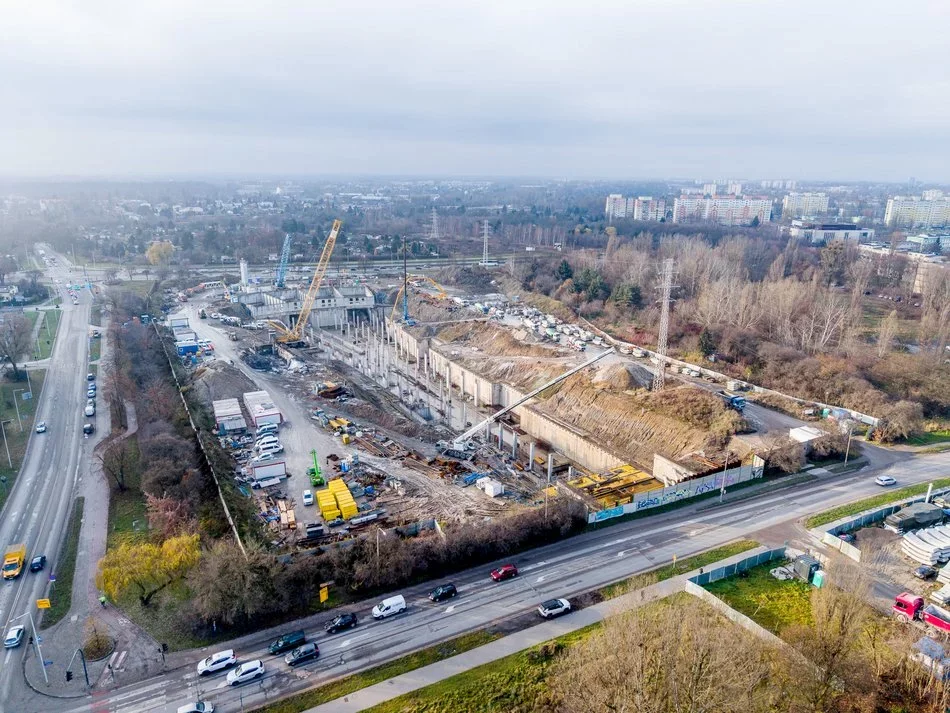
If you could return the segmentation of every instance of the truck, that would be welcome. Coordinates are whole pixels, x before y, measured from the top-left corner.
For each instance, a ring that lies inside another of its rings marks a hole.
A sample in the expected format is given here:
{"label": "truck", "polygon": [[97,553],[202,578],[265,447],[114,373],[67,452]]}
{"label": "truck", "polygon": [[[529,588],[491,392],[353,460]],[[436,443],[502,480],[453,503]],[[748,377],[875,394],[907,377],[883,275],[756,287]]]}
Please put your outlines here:
{"label": "truck", "polygon": [[721,390],[716,393],[725,403],[727,407],[742,413],[746,404],[746,401],[744,397],[738,394],[729,391]]}
{"label": "truck", "polygon": [[930,626],[945,632],[950,632],[950,611],[934,604],[926,605],[923,597],[904,591],[895,598],[892,610],[897,616],[908,621],[921,621]]}
{"label": "truck", "polygon": [[202,319],[206,319],[207,317],[207,313],[205,309],[201,308],[199,311],[199,318]]}
{"label": "truck", "polygon": [[15,544],[8,547],[4,556],[3,566],[2,571],[4,580],[14,579],[21,574],[25,560],[26,554],[26,548],[25,544]]}

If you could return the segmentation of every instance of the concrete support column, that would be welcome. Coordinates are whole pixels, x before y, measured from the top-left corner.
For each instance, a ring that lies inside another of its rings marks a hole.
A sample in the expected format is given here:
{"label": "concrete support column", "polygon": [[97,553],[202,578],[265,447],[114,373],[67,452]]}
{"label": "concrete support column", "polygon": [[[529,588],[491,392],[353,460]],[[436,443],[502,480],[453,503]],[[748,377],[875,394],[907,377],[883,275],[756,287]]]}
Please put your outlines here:
{"label": "concrete support column", "polygon": [[533,473],[535,452],[535,442],[531,441],[529,444],[529,453],[528,472]]}
{"label": "concrete support column", "polygon": [[460,399],[465,400],[465,372],[461,370],[460,375],[460,380],[459,391]]}
{"label": "concrete support column", "polygon": [[504,447],[504,428],[503,424],[499,421],[498,428],[498,447],[501,451]]}
{"label": "concrete support column", "polygon": [[512,460],[517,459],[518,440],[518,436],[516,432],[512,430]]}
{"label": "concrete support column", "polygon": [[547,470],[547,480],[550,484],[553,474],[553,453],[549,451],[548,455]]}
{"label": "concrete support column", "polygon": [[468,421],[467,418],[467,404],[464,400],[461,405],[462,411],[462,424],[461,428],[464,430],[466,427]]}

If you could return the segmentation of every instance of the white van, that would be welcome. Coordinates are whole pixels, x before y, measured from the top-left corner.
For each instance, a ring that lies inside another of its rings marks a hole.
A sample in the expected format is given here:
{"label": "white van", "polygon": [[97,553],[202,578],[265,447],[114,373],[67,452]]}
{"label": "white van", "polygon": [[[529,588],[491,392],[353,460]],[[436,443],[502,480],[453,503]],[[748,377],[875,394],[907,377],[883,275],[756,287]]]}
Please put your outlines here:
{"label": "white van", "polygon": [[278,425],[274,423],[266,423],[260,425],[257,429],[256,435],[259,439],[262,436],[270,434],[276,434],[278,431]]}
{"label": "white van", "polygon": [[402,594],[385,599],[373,608],[372,615],[377,620],[386,618],[400,613],[406,610],[406,603]]}
{"label": "white van", "polygon": [[278,442],[274,443],[271,443],[257,446],[257,450],[258,454],[262,455],[269,454],[274,454],[282,452],[285,448]]}
{"label": "white van", "polygon": [[95,408],[94,403],[90,401],[86,405],[84,410],[84,414],[88,417],[95,416]]}

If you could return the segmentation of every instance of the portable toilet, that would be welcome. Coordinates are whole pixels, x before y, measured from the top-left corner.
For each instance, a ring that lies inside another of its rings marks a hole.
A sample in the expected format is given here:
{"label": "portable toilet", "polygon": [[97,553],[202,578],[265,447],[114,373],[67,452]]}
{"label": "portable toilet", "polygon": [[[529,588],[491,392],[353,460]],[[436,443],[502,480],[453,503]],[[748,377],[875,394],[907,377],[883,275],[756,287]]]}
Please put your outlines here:
{"label": "portable toilet", "polygon": [[820,569],[814,572],[812,579],[812,584],[817,588],[821,588],[824,583],[826,574],[824,570]]}

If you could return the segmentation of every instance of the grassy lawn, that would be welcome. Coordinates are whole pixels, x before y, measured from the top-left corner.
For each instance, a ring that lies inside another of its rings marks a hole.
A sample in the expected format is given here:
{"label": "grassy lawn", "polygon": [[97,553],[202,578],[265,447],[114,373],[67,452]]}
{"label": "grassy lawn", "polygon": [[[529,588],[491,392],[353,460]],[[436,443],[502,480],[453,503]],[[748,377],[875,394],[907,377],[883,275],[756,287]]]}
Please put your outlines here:
{"label": "grassy lawn", "polygon": [[90,341],[89,354],[89,361],[92,362],[98,361],[101,355],[101,339],[93,339],[88,340]]}
{"label": "grassy lawn", "polygon": [[152,280],[134,280],[123,283],[123,288],[144,297],[150,293],[155,282]]}
{"label": "grassy lawn", "polygon": [[611,599],[622,595],[691,571],[750,550],[759,546],[758,542],[751,540],[740,540],[715,549],[665,565],[645,573],[639,574],[625,580],[604,587],[598,591],[604,599]]}
{"label": "grassy lawn", "polygon": [[61,311],[53,309],[42,312],[43,320],[37,336],[34,353],[37,359],[45,359],[49,357],[51,353],[60,321]]}
{"label": "grassy lawn", "polygon": [[[873,508],[883,506],[895,501],[919,495],[925,494],[930,483],[921,483],[916,485],[906,487],[895,490],[887,490],[879,495],[847,504],[813,515],[805,520],[805,527],[811,529],[832,522],[850,515],[854,515]],[[950,478],[932,481],[934,489],[950,487]]]}
{"label": "grassy lawn", "polygon": [[811,585],[798,579],[781,581],[771,576],[768,572],[778,566],[778,562],[771,562],[747,570],[748,577],[735,576],[707,585],[706,589],[733,608],[749,617],[765,628],[777,634],[789,626],[798,624],[807,625],[811,623]]}
{"label": "grassy lawn", "polygon": [[950,429],[945,429],[919,434],[907,439],[906,443],[910,445],[919,446],[928,446],[950,442]]}
{"label": "grassy lawn", "polygon": [[68,612],[70,608],[74,575],[82,521],[84,498],[80,497],[74,501],[74,507],[70,517],[62,549],[56,563],[56,580],[50,592],[51,607],[43,614],[41,628],[48,628],[61,620]]}
{"label": "grassy lawn", "polygon": [[476,631],[421,650],[387,663],[256,709],[254,713],[295,713],[336,699],[398,675],[409,672],[489,643],[500,636],[486,631]]}
{"label": "grassy lawn", "polygon": [[[4,421],[3,430],[5,437],[5,449],[0,452],[0,478],[5,478],[6,482],[0,486],[0,509],[5,502],[9,491],[12,487],[24,458],[26,447],[34,426],[35,408],[38,401],[46,374],[45,370],[30,371],[30,379],[32,386],[33,398],[26,401],[22,400],[23,392],[29,388],[27,381],[15,382],[4,380],[0,381],[0,420]],[[17,420],[17,407],[22,421],[22,432]],[[52,434],[38,434],[37,438],[47,438]]]}
{"label": "grassy lawn", "polygon": [[110,498],[107,548],[111,548],[124,541],[141,541],[146,539],[146,506],[145,497],[141,489],[141,471],[137,437],[131,436],[125,442],[132,451],[132,463],[125,480],[127,489],[120,492],[115,486],[114,479],[109,481],[111,489]]}

